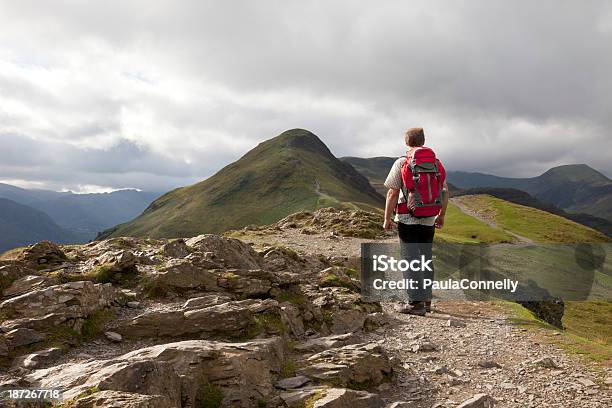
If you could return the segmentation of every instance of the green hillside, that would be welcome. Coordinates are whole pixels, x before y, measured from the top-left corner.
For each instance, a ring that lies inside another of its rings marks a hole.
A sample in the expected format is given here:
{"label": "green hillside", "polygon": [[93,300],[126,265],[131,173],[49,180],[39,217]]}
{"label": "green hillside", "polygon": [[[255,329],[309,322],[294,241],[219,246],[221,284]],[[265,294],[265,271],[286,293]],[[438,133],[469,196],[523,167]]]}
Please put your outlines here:
{"label": "green hillside", "polygon": [[559,216],[537,209],[513,203],[486,195],[460,196],[461,203],[473,211],[490,220],[502,229],[525,237],[534,241],[543,243],[550,242],[610,242],[609,238],[597,231]]}
{"label": "green hillside", "polygon": [[227,166],[211,177],[199,183],[169,192],[152,203],[142,215],[131,221],[113,228],[101,236],[139,236],[162,237],[191,236],[203,233],[217,233],[253,224],[270,224],[292,213],[305,210],[312,210],[323,207],[356,207],[370,210],[383,208],[384,199],[372,187],[364,177],[349,165],[337,159],[317,136],[306,130],[293,129],[260,144],[237,161]]}

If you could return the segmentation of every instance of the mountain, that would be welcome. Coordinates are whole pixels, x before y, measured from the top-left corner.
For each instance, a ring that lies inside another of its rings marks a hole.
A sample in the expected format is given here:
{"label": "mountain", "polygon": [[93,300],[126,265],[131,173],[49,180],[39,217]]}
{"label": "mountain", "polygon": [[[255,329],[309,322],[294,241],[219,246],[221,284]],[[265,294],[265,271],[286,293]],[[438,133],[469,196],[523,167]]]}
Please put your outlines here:
{"label": "mountain", "polygon": [[214,233],[242,227],[251,224],[270,224],[294,212],[332,206],[369,209],[382,208],[384,198],[375,191],[366,179],[350,165],[337,159],[317,136],[306,130],[294,128],[260,144],[235,162],[225,167],[209,178],[196,184],[171,191],[155,201],[136,219],[106,232],[100,236],[141,236],[164,237],[191,236],[203,233]]}
{"label": "mountain", "polygon": [[67,243],[76,242],[78,239],[75,235],[59,226],[46,214],[38,210],[5,198],[0,198],[0,253],[12,248],[31,244],[43,240],[48,240],[60,243]]}
{"label": "mountain", "polygon": [[383,184],[390,169],[397,158],[387,157],[360,158],[356,157],[352,157],[342,157],[340,160],[350,164],[352,166],[369,180],[371,185],[382,195],[386,195],[386,189]]}
{"label": "mountain", "polygon": [[[450,190],[462,190],[474,188],[489,187],[520,190],[528,193],[545,205],[552,205],[569,213],[576,214],[575,220],[588,220],[592,223],[598,223],[597,219],[589,219],[589,215],[612,222],[612,181],[604,175],[585,164],[556,166],[539,176],[531,178],[507,178],[481,173],[454,171],[446,171]],[[360,158],[354,157],[344,157],[340,160],[347,162],[369,179],[372,184],[382,195],[386,192],[382,184],[395,159],[391,157]]]}
{"label": "mountain", "polygon": [[531,178],[508,178],[480,173],[460,172],[448,172],[448,178],[450,182],[461,188],[489,187],[512,188],[525,191],[541,201],[552,204],[572,213],[585,213],[612,221],[612,181],[602,174],[584,164],[559,166],[551,169],[539,176]]}
{"label": "mountain", "polygon": [[77,194],[69,192],[60,192],[38,189],[25,189],[10,185],[0,183],[0,198],[8,199],[44,212],[57,224],[64,229],[69,231],[77,237],[77,242],[85,242],[95,238],[98,233],[120,223],[130,220],[142,212],[155,198],[159,197],[160,193],[145,192],[134,190],[120,190],[108,193]]}

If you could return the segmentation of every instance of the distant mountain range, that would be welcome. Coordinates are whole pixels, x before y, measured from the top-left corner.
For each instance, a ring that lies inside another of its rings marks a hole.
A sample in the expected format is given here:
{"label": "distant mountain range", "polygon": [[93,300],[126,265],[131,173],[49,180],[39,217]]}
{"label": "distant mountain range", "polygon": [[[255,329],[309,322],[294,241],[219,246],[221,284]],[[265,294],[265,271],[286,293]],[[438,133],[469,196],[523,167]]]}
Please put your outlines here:
{"label": "distant mountain range", "polygon": [[15,247],[27,245],[43,240],[49,240],[60,243],[69,243],[78,241],[78,237],[74,234],[64,229],[58,225],[45,213],[27,206],[5,198],[0,198],[0,254],[5,251]]}
{"label": "distant mountain range", "polygon": [[[612,221],[612,181],[604,175],[585,164],[557,166],[536,177],[530,178],[514,178],[500,177],[488,174],[457,171],[447,171],[448,182],[460,189],[480,188],[484,187],[507,188],[525,191],[543,203],[551,204],[570,213],[584,213]],[[396,158],[388,157],[358,158],[345,156],[342,160],[350,164],[369,179],[372,184],[379,187],[379,192],[384,193],[383,183],[390,168]]]}
{"label": "distant mountain range", "polygon": [[[3,222],[1,230],[3,248],[24,245],[45,239],[65,243],[71,242],[80,243],[94,239],[99,232],[136,217],[160,194],[133,190],[122,190],[106,193],[79,194],[38,189],[25,189],[7,184],[0,183],[0,198],[3,204],[1,209]],[[9,211],[15,218],[10,218],[6,215]]]}
{"label": "distant mountain range", "polygon": [[131,221],[107,231],[99,237],[131,235],[140,236],[163,237],[191,236],[203,233],[217,233],[254,224],[269,224],[295,212],[323,207],[358,208],[369,209],[382,208],[385,199],[369,184],[367,179],[348,164],[337,159],[317,136],[306,130],[294,128],[260,144],[237,161],[228,165],[209,178],[196,184],[171,191],[153,202],[142,215]]}

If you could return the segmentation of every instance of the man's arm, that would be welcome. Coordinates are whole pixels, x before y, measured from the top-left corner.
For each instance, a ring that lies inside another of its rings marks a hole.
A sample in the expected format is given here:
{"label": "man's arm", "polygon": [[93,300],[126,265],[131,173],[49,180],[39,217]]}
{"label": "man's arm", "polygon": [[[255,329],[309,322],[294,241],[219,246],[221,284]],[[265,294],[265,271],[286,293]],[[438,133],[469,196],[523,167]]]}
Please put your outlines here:
{"label": "man's arm", "polygon": [[443,185],[442,194],[442,207],[440,211],[440,212],[436,218],[435,224],[436,228],[442,228],[444,224],[444,219],[448,204],[449,199],[448,188],[446,181],[445,181]]}
{"label": "man's arm", "polygon": [[386,196],[385,211],[383,227],[387,230],[391,229],[392,225],[394,208],[396,208],[399,197],[400,189],[394,189],[390,188],[388,191]]}

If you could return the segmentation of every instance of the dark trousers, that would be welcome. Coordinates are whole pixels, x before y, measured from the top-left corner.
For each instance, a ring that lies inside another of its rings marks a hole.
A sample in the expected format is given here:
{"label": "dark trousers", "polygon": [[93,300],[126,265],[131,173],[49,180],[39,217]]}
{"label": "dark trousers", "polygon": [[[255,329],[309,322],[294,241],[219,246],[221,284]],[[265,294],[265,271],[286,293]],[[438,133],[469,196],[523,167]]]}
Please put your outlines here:
{"label": "dark trousers", "polygon": [[[400,241],[400,254],[402,258],[410,261],[416,259],[420,260],[422,255],[427,260],[432,259],[432,246],[435,230],[435,226],[414,225],[404,224],[400,222],[398,225],[398,233]],[[432,299],[432,292],[431,287],[425,289],[423,283],[423,279],[433,279],[434,274],[433,269],[433,261],[430,265],[432,270],[418,271],[408,270],[404,272],[404,279],[412,279],[418,283],[418,289],[407,289],[409,301],[427,301]]]}

